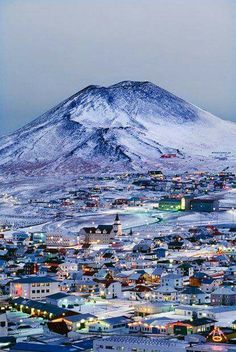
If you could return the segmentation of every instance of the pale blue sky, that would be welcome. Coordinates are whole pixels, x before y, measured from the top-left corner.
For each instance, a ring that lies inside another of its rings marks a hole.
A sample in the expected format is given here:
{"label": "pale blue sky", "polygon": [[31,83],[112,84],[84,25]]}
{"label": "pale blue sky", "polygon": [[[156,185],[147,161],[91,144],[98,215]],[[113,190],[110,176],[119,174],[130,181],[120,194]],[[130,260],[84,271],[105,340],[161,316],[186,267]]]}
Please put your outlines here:
{"label": "pale blue sky", "polygon": [[236,101],[235,97],[236,79],[236,48],[235,44],[236,30],[234,22],[236,17],[236,0],[0,0],[0,41],[1,45],[0,58],[0,135],[14,131],[73,93],[90,84],[108,85],[123,80],[149,80],[185,99],[223,118],[236,120]]}

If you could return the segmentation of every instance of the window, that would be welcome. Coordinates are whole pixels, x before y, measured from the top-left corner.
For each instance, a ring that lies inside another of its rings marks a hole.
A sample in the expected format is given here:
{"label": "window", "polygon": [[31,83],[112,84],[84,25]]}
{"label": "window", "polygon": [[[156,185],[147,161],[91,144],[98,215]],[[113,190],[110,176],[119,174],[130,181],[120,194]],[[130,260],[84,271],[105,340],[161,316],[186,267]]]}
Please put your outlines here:
{"label": "window", "polygon": [[32,293],[35,293],[35,290],[32,290]]}
{"label": "window", "polygon": [[4,321],[0,323],[1,328],[2,327],[5,327],[6,326],[6,322]]}

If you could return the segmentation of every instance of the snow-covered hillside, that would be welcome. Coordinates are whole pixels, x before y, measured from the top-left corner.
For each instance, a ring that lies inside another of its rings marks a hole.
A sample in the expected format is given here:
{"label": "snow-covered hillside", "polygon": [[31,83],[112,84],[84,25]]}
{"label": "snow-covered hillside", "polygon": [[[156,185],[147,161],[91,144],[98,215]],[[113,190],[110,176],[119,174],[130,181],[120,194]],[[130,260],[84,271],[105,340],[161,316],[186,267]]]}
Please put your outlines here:
{"label": "snow-covered hillside", "polygon": [[[2,171],[13,172],[40,173],[55,172],[64,173],[78,173],[104,171],[143,170],[152,167],[192,168],[199,165],[209,167],[210,164],[214,168],[222,166],[222,161],[214,159],[214,152],[231,152],[230,166],[234,167],[235,159],[232,155],[236,138],[236,124],[222,120],[204,111],[149,82],[142,82],[124,81],[109,87],[89,86],[61,103],[31,123],[11,135],[0,139],[0,167]],[[163,160],[160,155],[169,153],[176,154],[175,160]]]}

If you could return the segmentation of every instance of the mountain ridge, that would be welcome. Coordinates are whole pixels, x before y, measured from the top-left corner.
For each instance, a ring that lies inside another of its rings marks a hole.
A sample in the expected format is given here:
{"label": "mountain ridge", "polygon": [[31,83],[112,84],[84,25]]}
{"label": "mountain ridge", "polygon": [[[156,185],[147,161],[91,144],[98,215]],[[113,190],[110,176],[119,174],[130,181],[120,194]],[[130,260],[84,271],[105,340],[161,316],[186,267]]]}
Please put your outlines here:
{"label": "mountain ridge", "polygon": [[[164,164],[173,167],[183,166],[183,160],[190,160],[206,158],[219,147],[219,140],[224,135],[225,141],[221,143],[224,151],[230,152],[232,148],[232,142],[236,136],[236,124],[222,120],[150,82],[123,81],[107,87],[91,85],[74,94],[12,134],[0,139],[0,170],[8,172],[46,173],[51,172],[99,172],[113,170],[117,168],[121,170],[135,170],[152,167]],[[174,153],[177,157],[176,161],[160,161],[162,154]]]}

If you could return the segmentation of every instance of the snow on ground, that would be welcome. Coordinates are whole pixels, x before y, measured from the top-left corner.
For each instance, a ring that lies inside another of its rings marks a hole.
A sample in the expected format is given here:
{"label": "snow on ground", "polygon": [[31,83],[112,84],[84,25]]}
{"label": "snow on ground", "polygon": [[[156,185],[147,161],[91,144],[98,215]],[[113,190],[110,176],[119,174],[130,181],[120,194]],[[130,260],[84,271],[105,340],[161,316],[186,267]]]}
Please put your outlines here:
{"label": "snow on ground", "polygon": [[86,303],[79,307],[78,308],[74,307],[73,310],[83,314],[87,314],[88,313],[94,315],[95,315],[101,319],[104,318],[117,317],[117,316],[129,314],[134,309],[134,305],[140,304],[137,302],[133,302],[119,299],[107,300],[95,299],[97,300],[93,300],[89,303]]}
{"label": "snow on ground", "polygon": [[[154,208],[161,193],[148,190],[127,190],[128,182],[121,180],[101,181],[97,182],[92,179],[68,179],[67,182],[63,178],[59,179],[39,177],[27,178],[20,180],[5,180],[0,186],[0,223],[6,223],[14,225],[13,231],[17,228],[28,231],[51,231],[70,232],[78,232],[82,226],[95,226],[99,224],[112,224],[117,211],[120,215],[124,231],[129,232],[130,227],[138,236],[154,236],[161,231],[167,233],[172,229],[178,227],[180,228],[201,225],[214,224],[220,226],[232,226],[236,223],[235,189],[214,194],[220,198],[220,205],[226,210],[212,213],[175,212],[159,211]],[[94,187],[97,183],[99,187],[106,187],[109,189],[98,194],[102,202],[106,199],[111,199],[140,196],[151,201],[144,203],[143,207],[138,206],[126,207],[115,209],[110,209],[100,206],[98,210],[81,210],[79,203],[69,207],[56,206],[50,208],[48,204],[51,200],[58,199],[69,196],[70,190],[81,189],[86,189],[86,187]],[[31,202],[30,204],[30,200],[37,200],[44,203]],[[56,216],[60,211],[60,217]],[[72,216],[69,220],[67,215]]]}
{"label": "snow on ground", "polygon": [[[142,170],[159,165],[166,166],[170,170],[210,169],[219,170],[222,166],[222,161],[216,153],[226,153],[224,165],[236,169],[236,158],[233,146],[236,134],[236,123],[220,119],[149,82],[141,82],[125,81],[109,87],[90,86],[77,93],[26,126],[9,136],[0,138],[0,165],[5,172],[36,174],[59,174],[71,173],[76,175],[88,172],[99,172],[112,169],[117,171],[117,166],[122,170]],[[159,156],[170,152],[175,153],[177,157],[172,161],[165,161]]]}
{"label": "snow on ground", "polygon": [[[236,306],[235,309],[227,312],[226,310],[223,310],[222,314],[217,314],[217,318],[218,322],[217,325],[220,326],[226,327],[230,327],[232,326],[232,322],[235,320],[236,312]],[[186,320],[189,318],[185,315],[181,315],[175,314],[175,311],[170,311],[172,312],[166,312],[149,316],[147,317],[150,318],[158,318],[156,319],[163,317],[172,319],[175,321],[179,321]],[[200,306],[197,306],[197,308],[199,307],[200,309]]]}

